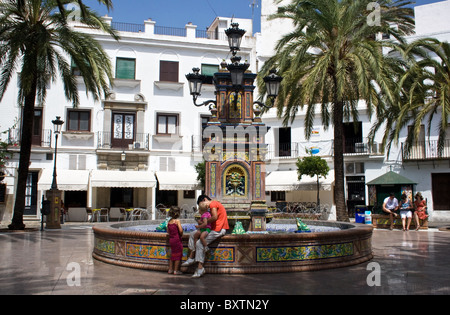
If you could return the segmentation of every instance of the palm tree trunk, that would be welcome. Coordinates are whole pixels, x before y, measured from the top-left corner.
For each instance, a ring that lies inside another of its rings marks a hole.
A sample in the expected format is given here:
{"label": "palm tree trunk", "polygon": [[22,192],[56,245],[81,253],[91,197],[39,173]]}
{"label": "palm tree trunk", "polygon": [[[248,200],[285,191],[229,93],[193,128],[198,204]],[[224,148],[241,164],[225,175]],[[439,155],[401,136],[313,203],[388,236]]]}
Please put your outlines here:
{"label": "palm tree trunk", "polygon": [[336,204],[336,213],[338,221],[348,222],[349,220],[347,210],[345,204],[345,197],[344,176],[343,147],[343,122],[342,124],[343,112],[341,102],[335,105],[334,116],[334,160],[335,182],[334,196]]}
{"label": "palm tree trunk", "polygon": [[36,94],[36,81],[34,80],[32,87],[25,99],[22,117],[22,127],[20,147],[20,152],[18,174],[15,196],[15,200],[14,211],[12,221],[8,227],[12,230],[22,230],[26,227],[23,222],[23,218],[25,205],[25,196],[31,151],[32,125],[34,115],[34,111]]}
{"label": "palm tree trunk", "polygon": [[336,213],[338,221],[349,222],[348,214],[345,203],[344,171],[344,158],[343,121],[343,102],[338,100],[337,91],[337,81],[334,75],[334,89],[333,112],[334,136],[334,162],[335,180],[334,197],[336,205]]}

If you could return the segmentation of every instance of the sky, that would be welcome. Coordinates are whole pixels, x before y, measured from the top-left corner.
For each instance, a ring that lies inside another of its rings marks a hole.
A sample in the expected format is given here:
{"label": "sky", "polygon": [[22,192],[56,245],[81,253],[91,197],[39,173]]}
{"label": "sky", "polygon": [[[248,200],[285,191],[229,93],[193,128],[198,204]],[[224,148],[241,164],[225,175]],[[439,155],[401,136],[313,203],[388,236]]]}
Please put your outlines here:
{"label": "sky", "polygon": [[[138,24],[143,24],[145,20],[151,18],[159,26],[183,28],[189,21],[198,26],[197,30],[205,30],[213,21],[217,16],[226,17],[244,18],[251,19],[254,17],[254,32],[260,31],[261,0],[113,0],[113,10],[108,13],[107,9],[103,6],[99,5],[97,0],[85,0],[84,3],[96,11],[102,16],[106,14],[112,17],[114,22],[118,22]],[[416,0],[416,5],[420,5],[438,2],[440,0]]]}

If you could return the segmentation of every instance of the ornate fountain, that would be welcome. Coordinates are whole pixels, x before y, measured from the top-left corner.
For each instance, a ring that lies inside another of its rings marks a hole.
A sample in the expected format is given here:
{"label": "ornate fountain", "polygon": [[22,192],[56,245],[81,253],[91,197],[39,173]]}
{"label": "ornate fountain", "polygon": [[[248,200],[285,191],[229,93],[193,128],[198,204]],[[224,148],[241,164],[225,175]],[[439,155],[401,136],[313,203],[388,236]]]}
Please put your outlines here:
{"label": "ornate fountain", "polygon": [[[196,106],[209,106],[212,115],[207,127],[204,131],[203,137],[208,140],[204,148],[204,156],[206,163],[206,179],[205,192],[213,199],[220,200],[226,209],[231,232],[236,222],[241,222],[247,234],[228,234],[211,244],[205,267],[208,273],[267,273],[326,269],[353,265],[372,259],[371,241],[372,235],[372,227],[367,225],[322,221],[269,223],[271,216],[265,201],[265,156],[267,149],[265,142],[266,127],[262,122],[260,116],[261,108],[267,105],[253,100],[254,82],[256,75],[248,71],[249,63],[240,63],[240,57],[236,56],[244,30],[239,29],[237,24],[232,24],[231,28],[227,30],[232,54],[231,64],[223,63],[221,68],[214,76],[216,91],[216,99],[197,104],[205,77],[199,74],[199,68],[194,68],[192,73],[186,76],[189,81],[190,91]],[[166,271],[168,267],[169,249],[168,239],[165,232],[159,232],[155,229],[162,222],[150,221],[113,224],[93,227],[95,237],[93,257],[105,262],[122,266],[145,269]],[[272,105],[278,93],[281,78],[273,71],[264,79]],[[192,219],[183,221],[186,232],[183,236],[184,251],[183,260],[187,258],[188,252],[187,244],[189,228],[192,224]]]}
{"label": "ornate fountain", "polygon": [[[236,221],[241,221],[246,229],[262,231],[266,223],[263,219],[268,213],[265,201],[265,156],[267,149],[264,141],[267,128],[262,122],[260,117],[261,107],[271,107],[259,102],[254,102],[253,95],[255,87],[254,82],[257,75],[248,70],[249,64],[240,62],[241,58],[236,55],[240,48],[241,39],[245,32],[235,23],[226,31],[229,41],[230,51],[232,55],[230,64],[222,63],[221,68],[214,76],[214,82],[216,90],[216,99],[197,104],[197,100],[201,92],[201,87],[205,78],[200,74],[198,68],[194,68],[192,73],[185,75],[189,81],[190,91],[196,106],[209,106],[212,114],[208,126],[204,131],[203,137],[207,140],[203,153],[206,164],[205,192],[213,199],[220,200],[227,210],[229,222],[233,227]],[[273,71],[264,78],[271,105],[277,96],[282,78]]]}

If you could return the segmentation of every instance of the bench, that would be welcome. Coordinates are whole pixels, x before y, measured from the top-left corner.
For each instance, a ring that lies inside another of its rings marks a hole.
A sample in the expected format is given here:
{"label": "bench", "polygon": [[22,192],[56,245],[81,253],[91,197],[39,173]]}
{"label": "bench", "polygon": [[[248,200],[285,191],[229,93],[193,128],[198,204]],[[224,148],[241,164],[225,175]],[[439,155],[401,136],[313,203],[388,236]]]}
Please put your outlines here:
{"label": "bench", "polygon": [[[390,222],[389,215],[387,214],[372,214],[372,224],[374,228],[385,229],[389,229],[390,227]],[[402,221],[399,215],[398,217],[394,218],[394,223],[393,228],[396,229],[403,229]],[[422,220],[419,219],[420,225],[420,229],[427,230],[428,228],[428,219]],[[416,228],[416,223],[413,215],[410,226],[410,230],[415,230]]]}

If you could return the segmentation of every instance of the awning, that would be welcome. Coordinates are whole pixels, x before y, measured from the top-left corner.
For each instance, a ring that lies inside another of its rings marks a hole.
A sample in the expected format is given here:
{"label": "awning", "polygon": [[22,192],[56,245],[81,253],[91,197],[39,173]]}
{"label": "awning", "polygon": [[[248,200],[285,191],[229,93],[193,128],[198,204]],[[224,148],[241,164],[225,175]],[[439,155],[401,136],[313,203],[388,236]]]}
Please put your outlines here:
{"label": "awning", "polygon": [[156,175],[158,180],[159,186],[159,190],[196,190],[201,189],[200,184],[197,179],[197,172],[157,172]]}
{"label": "awning", "polygon": [[[88,191],[89,175],[89,170],[69,170],[63,169],[59,170],[57,169],[56,177],[57,183],[57,189],[64,191]],[[53,177],[53,169],[43,169],[40,177],[38,183],[38,190],[50,190],[52,185]]]}
{"label": "awning", "polygon": [[91,174],[91,187],[103,187],[126,188],[151,188],[156,186],[156,180],[153,172],[147,171],[125,171],[103,170],[93,170]]}
{"label": "awning", "polygon": [[418,184],[409,179],[392,171],[390,171],[386,173],[367,183],[366,185],[404,185],[409,184],[413,185]]}
{"label": "awning", "polygon": [[[298,180],[298,174],[296,170],[292,171],[274,171],[269,174],[266,178],[266,191],[284,191],[307,190],[317,190],[317,177],[312,177],[305,175],[303,175],[301,180]],[[334,171],[330,170],[326,178],[320,177],[319,180],[319,186],[320,190],[330,191],[334,180]]]}

